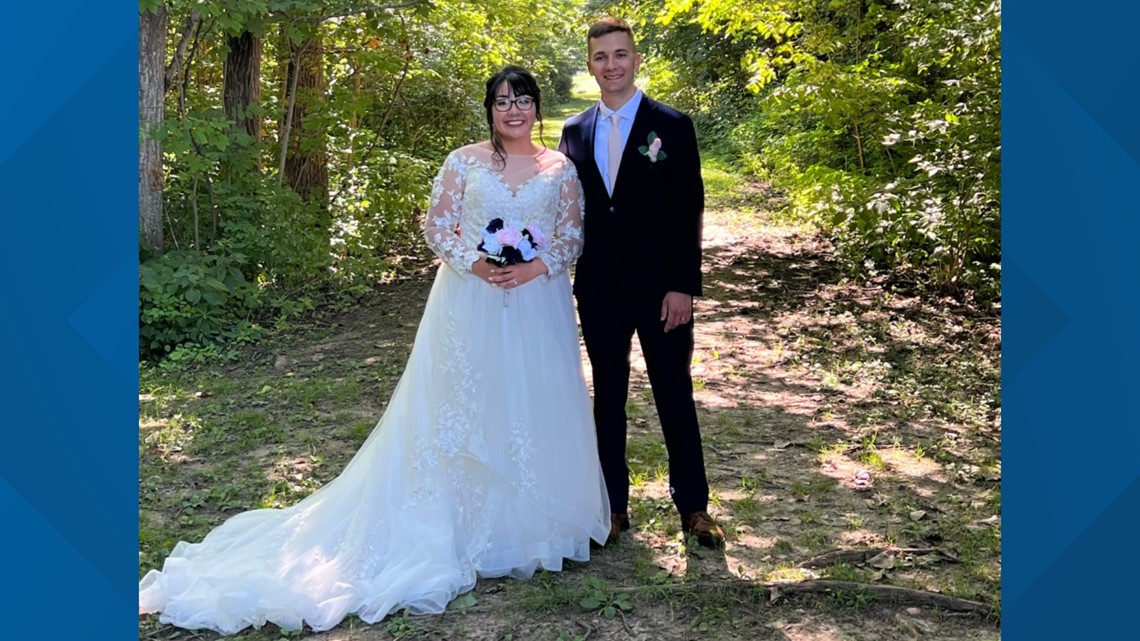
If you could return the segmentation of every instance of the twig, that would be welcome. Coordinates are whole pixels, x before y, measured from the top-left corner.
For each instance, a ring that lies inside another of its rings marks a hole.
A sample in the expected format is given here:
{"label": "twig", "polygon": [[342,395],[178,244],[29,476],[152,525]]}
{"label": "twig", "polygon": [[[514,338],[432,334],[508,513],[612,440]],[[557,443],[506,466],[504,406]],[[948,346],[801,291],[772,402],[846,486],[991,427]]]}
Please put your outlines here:
{"label": "twig", "polygon": [[862,563],[882,553],[907,554],[939,554],[950,560],[955,560],[937,548],[911,548],[881,547],[875,548],[852,550],[834,550],[810,558],[800,563],[795,567],[804,568],[814,568],[825,567],[839,563],[857,564]]}
{"label": "twig", "polygon": [[779,593],[828,593],[837,591],[860,592],[873,595],[885,602],[904,605],[926,605],[938,607],[951,612],[962,612],[984,615],[991,615],[994,609],[988,604],[927,591],[896,586],[834,580],[808,580],[799,582],[768,582],[722,581],[615,588],[614,593],[632,593],[657,591],[672,593],[709,589],[752,589],[761,588]]}
{"label": "twig", "polygon": [[619,607],[615,610],[620,617],[624,628],[626,632],[630,637],[634,636],[632,631],[627,622],[623,612]]}
{"label": "twig", "polygon": [[150,631],[140,637],[140,639],[148,639],[159,638],[160,633],[172,633],[175,635],[162,637],[168,641],[176,641],[184,638],[201,639],[206,637],[199,632],[179,629],[172,626],[163,626]]}
{"label": "twig", "polygon": [[992,605],[933,592],[890,585],[878,585],[847,581],[827,580],[813,580],[797,583],[784,583],[764,584],[770,589],[774,588],[782,592],[799,593],[845,591],[870,593],[888,603],[935,606],[953,612],[966,612],[983,615],[990,615],[993,611]]}

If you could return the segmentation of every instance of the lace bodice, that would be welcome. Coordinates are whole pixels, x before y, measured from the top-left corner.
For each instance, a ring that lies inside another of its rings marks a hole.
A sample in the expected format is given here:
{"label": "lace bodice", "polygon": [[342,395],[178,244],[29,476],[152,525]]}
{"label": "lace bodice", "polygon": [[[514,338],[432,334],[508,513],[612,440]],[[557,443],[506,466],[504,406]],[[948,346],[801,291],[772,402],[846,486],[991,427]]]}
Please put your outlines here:
{"label": "lace bodice", "polygon": [[424,236],[430,248],[454,270],[466,278],[473,264],[484,256],[476,249],[482,238],[482,232],[491,219],[500,218],[507,222],[517,220],[528,226],[536,225],[549,240],[547,247],[537,252],[548,270],[547,279],[564,272],[581,253],[582,241],[583,194],[573,163],[556,150],[545,150],[536,156],[509,156],[505,167],[496,167],[489,149],[480,144],[467,146],[450,153],[434,182],[430,206],[424,224]]}

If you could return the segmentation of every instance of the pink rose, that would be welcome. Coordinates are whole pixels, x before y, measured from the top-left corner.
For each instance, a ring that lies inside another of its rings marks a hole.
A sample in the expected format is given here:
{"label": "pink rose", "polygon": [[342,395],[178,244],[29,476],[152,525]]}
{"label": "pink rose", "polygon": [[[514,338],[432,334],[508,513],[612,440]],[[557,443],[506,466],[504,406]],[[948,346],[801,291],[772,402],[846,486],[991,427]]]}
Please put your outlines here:
{"label": "pink rose", "polygon": [[504,227],[496,232],[495,235],[500,244],[516,247],[521,239],[523,238],[520,231],[511,227]]}
{"label": "pink rose", "polygon": [[541,249],[546,246],[546,239],[541,230],[536,227],[527,227],[533,239],[536,248]]}
{"label": "pink rose", "polygon": [[658,136],[649,146],[649,154],[653,156],[657,155],[662,145],[662,139]]}

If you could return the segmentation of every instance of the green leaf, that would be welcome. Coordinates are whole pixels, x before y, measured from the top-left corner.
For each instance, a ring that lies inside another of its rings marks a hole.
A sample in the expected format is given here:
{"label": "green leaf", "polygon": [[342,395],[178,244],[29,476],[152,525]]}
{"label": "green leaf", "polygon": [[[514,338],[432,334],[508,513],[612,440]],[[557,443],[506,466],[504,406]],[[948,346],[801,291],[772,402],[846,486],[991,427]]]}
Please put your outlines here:
{"label": "green leaf", "polygon": [[477,600],[473,593],[469,592],[459,596],[450,602],[447,607],[448,610],[461,610],[475,606],[477,604]]}
{"label": "green leaf", "polygon": [[668,157],[666,153],[662,150],[659,150],[657,156],[658,160],[663,160],[667,158]]}
{"label": "green leaf", "polygon": [[606,606],[602,611],[603,616],[607,619],[613,619],[616,615],[616,609],[612,606]]}
{"label": "green leaf", "polygon": [[197,304],[201,298],[201,292],[197,289],[192,288],[187,290],[185,294],[185,299],[192,304]]}
{"label": "green leaf", "polygon": [[579,603],[581,607],[588,610],[592,610],[600,607],[601,603],[599,600],[593,597],[587,597],[582,599]]}

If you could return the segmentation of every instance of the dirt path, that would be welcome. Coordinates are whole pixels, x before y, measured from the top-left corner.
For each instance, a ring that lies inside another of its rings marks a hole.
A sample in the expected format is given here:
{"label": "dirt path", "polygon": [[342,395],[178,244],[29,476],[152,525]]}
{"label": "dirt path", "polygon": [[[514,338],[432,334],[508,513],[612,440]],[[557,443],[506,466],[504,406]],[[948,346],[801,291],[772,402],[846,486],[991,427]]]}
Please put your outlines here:
{"label": "dirt path", "polygon": [[[711,192],[706,222],[706,296],[699,301],[693,371],[713,498],[710,510],[724,524],[730,539],[724,554],[686,554],[665,485],[666,457],[644,367],[636,347],[629,414],[633,528],[618,546],[600,551],[591,562],[528,581],[485,581],[452,612],[433,617],[395,616],[371,627],[351,619],[329,633],[289,636],[317,641],[405,638],[495,640],[647,639],[776,639],[782,641],[860,639],[999,639],[995,617],[953,614],[921,597],[946,594],[1000,611],[1000,323],[998,311],[891,290],[882,283],[847,280],[824,243],[812,234],[774,224],[764,212],[766,195],[757,187],[732,182]],[[145,375],[140,428],[140,567],[153,567],[176,538],[197,538],[226,516],[253,505],[288,505],[336,475],[382,412],[409,351],[433,272],[426,259],[411,267],[412,276],[380,288],[375,296],[326,327],[299,335],[292,343],[253,351],[247,362],[188,376]],[[872,588],[820,589],[797,595],[765,585],[823,579],[908,588],[908,603],[890,604]],[[140,636],[164,639],[213,638],[158,625],[150,618],[140,621]],[[802,562],[837,549],[856,553],[806,569]],[[273,627],[243,636],[247,639],[279,639]]]}

